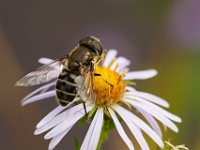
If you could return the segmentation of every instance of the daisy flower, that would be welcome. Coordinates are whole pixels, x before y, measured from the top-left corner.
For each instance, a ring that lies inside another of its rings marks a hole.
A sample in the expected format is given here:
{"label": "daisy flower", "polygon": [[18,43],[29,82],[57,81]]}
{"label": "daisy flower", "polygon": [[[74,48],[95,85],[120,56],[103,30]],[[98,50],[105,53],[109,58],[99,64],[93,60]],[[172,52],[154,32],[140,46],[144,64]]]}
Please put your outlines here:
{"label": "daisy flower", "polygon": [[[163,109],[169,107],[169,103],[157,96],[144,92],[138,91],[129,84],[134,83],[130,80],[140,80],[152,78],[157,75],[157,71],[153,69],[140,71],[129,71],[130,61],[124,57],[117,57],[117,50],[109,50],[106,55],[102,66],[97,66],[95,69],[95,73],[102,75],[94,78],[96,95],[95,99],[84,99],[86,90],[79,89],[79,97],[77,97],[70,103],[67,106],[63,107],[59,105],[42,119],[37,125],[34,134],[37,135],[47,131],[46,135],[43,137],[46,139],[51,139],[49,146],[50,150],[54,148],[76,123],[78,121],[86,115],[83,104],[77,104],[73,105],[76,101],[85,100],[85,107],[91,119],[91,123],[80,149],[83,150],[94,150],[97,148],[105,118],[112,120],[120,136],[130,150],[134,150],[134,145],[125,132],[121,123],[123,120],[140,146],[144,150],[148,150],[150,149],[143,135],[145,132],[160,148],[164,148],[164,144],[162,140],[162,134],[161,129],[157,122],[158,121],[162,123],[167,128],[169,128],[175,132],[178,132],[178,129],[174,122],[181,122],[181,119],[177,116]],[[51,90],[55,85],[58,73],[55,73],[55,80],[37,89],[31,93],[22,100],[22,105],[24,105],[52,97],[55,97],[56,93],[55,90]],[[46,58],[42,58],[38,61],[43,64],[48,64],[51,60]],[[140,118],[138,114],[142,115],[145,119],[145,121]],[[135,108],[136,112],[131,111],[131,108]],[[62,70],[62,65],[60,68],[56,68],[56,70]]]}

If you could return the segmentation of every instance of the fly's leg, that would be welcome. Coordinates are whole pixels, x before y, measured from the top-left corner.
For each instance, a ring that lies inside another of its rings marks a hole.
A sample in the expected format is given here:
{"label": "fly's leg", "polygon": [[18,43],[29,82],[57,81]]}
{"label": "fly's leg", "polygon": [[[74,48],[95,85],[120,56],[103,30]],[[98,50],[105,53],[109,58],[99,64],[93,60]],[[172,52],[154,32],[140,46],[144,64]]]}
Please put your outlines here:
{"label": "fly's leg", "polygon": [[100,74],[95,73],[95,74],[93,75],[102,77],[103,80],[112,87],[115,87],[110,83],[109,83],[105,77]]}
{"label": "fly's leg", "polygon": [[83,103],[83,106],[86,118],[87,120],[88,116],[86,106],[84,101]]}

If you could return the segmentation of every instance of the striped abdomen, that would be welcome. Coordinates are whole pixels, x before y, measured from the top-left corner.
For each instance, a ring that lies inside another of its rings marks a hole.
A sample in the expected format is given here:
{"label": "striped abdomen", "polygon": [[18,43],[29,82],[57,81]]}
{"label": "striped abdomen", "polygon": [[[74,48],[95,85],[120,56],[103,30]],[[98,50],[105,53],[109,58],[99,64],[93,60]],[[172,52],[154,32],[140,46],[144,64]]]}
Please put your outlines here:
{"label": "striped abdomen", "polygon": [[56,85],[56,95],[58,100],[62,106],[65,106],[75,98],[77,94],[77,86],[74,82],[74,80],[71,75],[71,73],[67,70],[65,69],[64,68],[58,78]]}

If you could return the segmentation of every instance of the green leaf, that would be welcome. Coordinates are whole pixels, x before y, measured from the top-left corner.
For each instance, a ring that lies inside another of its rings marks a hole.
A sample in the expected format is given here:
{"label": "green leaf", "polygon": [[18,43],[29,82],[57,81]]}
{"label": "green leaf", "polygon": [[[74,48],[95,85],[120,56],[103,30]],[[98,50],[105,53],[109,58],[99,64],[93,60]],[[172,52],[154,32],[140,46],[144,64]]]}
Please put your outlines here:
{"label": "green leaf", "polygon": [[104,114],[107,116],[105,116],[107,120],[112,118],[108,110],[106,109],[104,109]]}
{"label": "green leaf", "polygon": [[88,117],[89,120],[93,115],[97,109],[97,107],[95,107],[89,112]]}
{"label": "green leaf", "polygon": [[79,125],[80,128],[84,123],[86,123],[87,120],[85,116],[83,116],[79,121],[78,125]]}
{"label": "green leaf", "polygon": [[104,142],[108,140],[108,136],[111,130],[115,128],[115,127],[114,123],[112,119],[107,119],[109,120],[105,120],[103,123],[102,131],[100,137],[98,145],[97,150],[101,150],[101,147]]}
{"label": "green leaf", "polygon": [[88,119],[91,119],[94,115],[94,114],[97,109],[97,107],[94,107],[89,113],[82,117],[79,121],[79,126],[81,126],[88,121],[90,120]]}
{"label": "green leaf", "polygon": [[77,138],[75,136],[74,139],[75,150],[80,150],[81,145],[80,144]]}

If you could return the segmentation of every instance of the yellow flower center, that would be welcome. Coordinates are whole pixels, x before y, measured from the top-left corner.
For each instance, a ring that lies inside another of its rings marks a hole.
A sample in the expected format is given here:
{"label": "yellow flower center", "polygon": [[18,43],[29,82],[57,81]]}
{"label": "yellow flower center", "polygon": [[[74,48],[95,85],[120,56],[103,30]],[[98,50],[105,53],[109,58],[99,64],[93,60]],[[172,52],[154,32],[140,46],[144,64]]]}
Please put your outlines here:
{"label": "yellow flower center", "polygon": [[95,85],[96,99],[96,104],[99,105],[104,105],[108,106],[116,103],[121,100],[122,97],[125,91],[125,84],[123,80],[122,79],[124,75],[124,71],[121,75],[116,72],[117,66],[115,68],[112,72],[110,69],[111,64],[110,66],[106,67],[96,66],[95,71],[96,74],[99,74],[99,76],[95,76],[95,82],[94,80]]}

